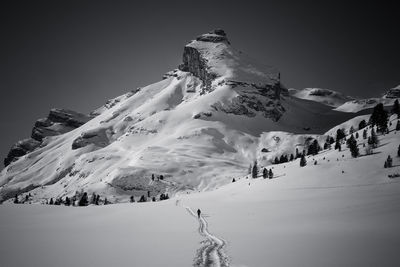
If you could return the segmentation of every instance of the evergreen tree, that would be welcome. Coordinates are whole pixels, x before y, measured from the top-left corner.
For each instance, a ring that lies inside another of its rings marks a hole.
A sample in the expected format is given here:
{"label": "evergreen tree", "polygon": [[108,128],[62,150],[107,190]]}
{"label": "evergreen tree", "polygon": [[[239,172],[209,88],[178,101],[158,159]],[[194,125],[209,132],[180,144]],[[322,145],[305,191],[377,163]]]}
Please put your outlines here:
{"label": "evergreen tree", "polygon": [[268,176],[268,171],[265,167],[263,170],[263,174],[262,175],[265,180]]}
{"label": "evergreen tree", "polygon": [[109,202],[106,197],[104,200],[104,205],[108,205],[109,203]]}
{"label": "evergreen tree", "polygon": [[152,181],[156,180],[155,179],[155,177],[153,173],[151,177]]}
{"label": "evergreen tree", "polygon": [[399,144],[397,154],[399,158],[400,156],[400,146]]}
{"label": "evergreen tree", "polygon": [[320,152],[320,147],[317,140],[315,140],[309,145],[308,150],[308,155],[314,155],[318,154],[319,150]]}
{"label": "evergreen tree", "polygon": [[95,204],[98,205],[99,205],[100,197],[100,195],[97,195]]}
{"label": "evergreen tree", "polygon": [[354,127],[352,126],[351,125],[349,132],[351,134],[353,134],[355,131]]}
{"label": "evergreen tree", "polygon": [[330,142],[330,136],[327,136],[325,143],[329,144]]}
{"label": "evergreen tree", "polygon": [[329,146],[329,144],[328,143],[324,143],[324,150],[327,150]]}
{"label": "evergreen tree", "polygon": [[14,204],[19,204],[18,196],[16,193],[14,199]]}
{"label": "evergreen tree", "polygon": [[399,117],[400,113],[400,108],[398,99],[396,99],[393,105],[391,112],[393,114],[397,114]]}
{"label": "evergreen tree", "polygon": [[285,155],[281,155],[279,162],[280,163],[284,163],[288,161],[287,156]]}
{"label": "evergreen tree", "polygon": [[343,129],[337,129],[336,141],[339,140],[343,139],[345,137],[345,133]]}
{"label": "evergreen tree", "polygon": [[364,120],[362,120],[359,124],[359,130],[360,130],[366,127],[367,125],[366,121]]}
{"label": "evergreen tree", "polygon": [[396,126],[395,130],[396,128],[396,131],[400,131],[400,120],[398,120]]}
{"label": "evergreen tree", "polygon": [[298,148],[296,148],[295,157],[296,159],[300,157],[300,154]]}
{"label": "evergreen tree", "polygon": [[335,147],[335,151],[337,148],[339,152],[341,151],[341,147],[340,140],[338,139],[336,139]]}
{"label": "evergreen tree", "polygon": [[275,157],[274,164],[279,164],[280,163],[278,157]]}
{"label": "evergreen tree", "polygon": [[350,139],[349,137],[346,141],[346,146],[349,147],[351,142],[354,142],[355,140],[354,135],[353,137],[353,133],[350,137]]}
{"label": "evergreen tree", "polygon": [[363,139],[367,139],[367,131],[365,128],[363,131]]}
{"label": "evergreen tree", "polygon": [[53,199],[54,198],[51,198],[49,204],[49,205],[53,205],[54,204]]}
{"label": "evergreen tree", "polygon": [[134,203],[135,201],[134,197],[132,194],[130,197],[130,203]]}
{"label": "evergreen tree", "polygon": [[65,205],[68,206],[72,205],[71,204],[70,198],[68,197],[66,197],[65,201]]}
{"label": "evergreen tree", "polygon": [[335,143],[335,141],[333,137],[331,136],[330,135],[329,143],[331,144]]}
{"label": "evergreen tree", "polygon": [[380,133],[385,133],[387,128],[388,119],[388,115],[386,111],[385,112],[384,107],[382,103],[379,103],[374,107],[372,115],[370,117],[370,124],[373,126],[377,125],[377,131],[382,132]]}
{"label": "evergreen tree", "polygon": [[252,166],[250,163],[248,170],[248,174],[251,174],[252,170]]}
{"label": "evergreen tree", "polygon": [[307,163],[304,153],[301,157],[300,162],[300,167],[303,167],[307,165]]}
{"label": "evergreen tree", "polygon": [[254,161],[253,167],[252,170],[252,178],[257,178],[258,174],[258,170],[257,161]]}
{"label": "evergreen tree", "polygon": [[357,140],[359,137],[359,133],[357,131],[355,136]]}
{"label": "evergreen tree", "polygon": [[353,135],[348,139],[348,146],[350,150],[352,157],[358,157],[359,155],[359,150],[357,145],[357,141],[355,139]]}
{"label": "evergreen tree", "polygon": [[292,153],[290,156],[290,161],[293,161],[294,159],[294,155]]}
{"label": "evergreen tree", "polygon": [[233,178],[232,181],[232,183],[236,182],[235,178]]}
{"label": "evergreen tree", "polygon": [[368,139],[368,144],[372,145],[373,148],[376,148],[378,146],[379,142],[378,137],[376,135],[374,128],[372,128],[371,131],[371,135]]}
{"label": "evergreen tree", "polygon": [[152,198],[153,203],[154,202],[156,202],[156,197],[154,195]]}
{"label": "evergreen tree", "polygon": [[96,197],[97,197],[95,193],[96,192],[93,192],[91,197],[90,204],[95,204],[96,202]]}
{"label": "evergreen tree", "polygon": [[87,192],[84,192],[80,200],[79,201],[78,205],[81,206],[87,206],[88,204],[88,199]]}
{"label": "evergreen tree", "polygon": [[139,200],[138,202],[147,202],[147,197],[146,199],[145,195],[142,195]]}
{"label": "evergreen tree", "polygon": [[269,169],[268,175],[269,179],[272,179],[273,178],[273,174],[272,169]]}
{"label": "evergreen tree", "polygon": [[393,163],[393,161],[390,155],[388,155],[388,157],[386,161],[387,167],[387,168],[391,168]]}
{"label": "evergreen tree", "polygon": [[[373,149],[372,145],[368,144],[368,145],[365,149],[365,151],[366,155],[370,155],[373,154]],[[364,146],[365,148],[365,143]]]}

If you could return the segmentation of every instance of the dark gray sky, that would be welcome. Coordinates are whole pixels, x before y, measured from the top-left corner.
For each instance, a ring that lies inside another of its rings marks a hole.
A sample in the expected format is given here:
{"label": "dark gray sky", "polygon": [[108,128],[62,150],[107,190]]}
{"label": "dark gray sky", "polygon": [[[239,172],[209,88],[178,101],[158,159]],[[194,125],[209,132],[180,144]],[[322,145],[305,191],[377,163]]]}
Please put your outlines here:
{"label": "dark gray sky", "polygon": [[0,13],[1,17],[0,84],[1,93],[0,118],[1,124],[0,155],[3,159],[11,145],[18,140],[29,137],[34,120],[46,116],[51,107],[67,108],[86,113],[101,105],[108,99],[119,95],[131,89],[158,81],[165,72],[175,68],[180,63],[184,45],[198,35],[216,28],[223,28],[227,33],[232,45],[266,64],[273,65],[281,70],[284,85],[295,88],[314,87],[327,88],[362,97],[378,96],[388,89],[400,84],[399,22],[398,9],[393,5],[383,2],[355,4],[326,2],[319,4],[303,1],[286,2],[282,1],[150,1],[70,1],[14,1],[2,4]]}

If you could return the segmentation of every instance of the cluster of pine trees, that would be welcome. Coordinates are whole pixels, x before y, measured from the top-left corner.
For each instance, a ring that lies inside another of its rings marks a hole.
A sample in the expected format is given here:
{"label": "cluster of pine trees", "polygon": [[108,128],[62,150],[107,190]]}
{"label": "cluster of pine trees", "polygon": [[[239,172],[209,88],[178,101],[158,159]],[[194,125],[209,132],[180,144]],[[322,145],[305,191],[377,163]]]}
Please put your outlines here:
{"label": "cluster of pine trees", "polygon": [[24,204],[28,203],[30,204],[31,199],[32,201],[32,197],[31,193],[28,194],[24,196],[26,197],[21,200],[19,200],[18,194],[15,194],[13,202],[15,204]]}
{"label": "cluster of pine trees", "polygon": [[262,175],[265,180],[267,178],[272,179],[274,175],[272,169],[269,169],[269,170],[266,168],[263,169],[263,173]]}
{"label": "cluster of pine trees", "polygon": [[[143,195],[139,198],[137,202],[141,203],[142,202],[147,202],[149,198],[151,201],[156,202],[157,200],[155,196],[151,197],[150,195],[150,191],[148,191],[147,196]],[[168,193],[162,193],[159,198],[159,201],[165,200],[169,199],[169,197]],[[135,202],[135,198],[132,194],[132,196],[130,196],[130,202],[133,203]]]}

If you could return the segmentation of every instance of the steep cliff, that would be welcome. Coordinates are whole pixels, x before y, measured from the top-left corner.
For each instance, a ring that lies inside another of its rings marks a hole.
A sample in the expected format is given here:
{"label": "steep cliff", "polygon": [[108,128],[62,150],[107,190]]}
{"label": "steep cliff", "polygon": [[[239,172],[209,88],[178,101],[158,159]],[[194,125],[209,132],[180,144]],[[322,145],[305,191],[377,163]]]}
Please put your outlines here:
{"label": "steep cliff", "polygon": [[33,151],[41,145],[43,140],[45,137],[54,136],[66,133],[70,131],[79,127],[84,124],[92,118],[92,116],[88,116],[74,111],[63,109],[51,109],[48,116],[46,118],[38,119],[35,123],[31,134],[31,138],[19,141],[12,146],[7,156],[4,160],[4,165],[7,166],[13,161],[26,154]]}
{"label": "steep cliff", "polygon": [[275,68],[261,64],[257,62],[240,51],[235,50],[230,44],[225,32],[219,29],[206,34],[201,35],[184,47],[183,58],[183,62],[178,68],[182,71],[189,72],[200,79],[203,83],[201,94],[208,93],[222,87],[229,87],[237,93],[237,97],[228,102],[224,103],[218,102],[212,105],[214,109],[238,115],[255,116],[257,112],[261,112],[267,118],[277,121],[282,116],[284,109],[280,102],[281,94],[288,92],[282,85],[280,81],[280,74]]}

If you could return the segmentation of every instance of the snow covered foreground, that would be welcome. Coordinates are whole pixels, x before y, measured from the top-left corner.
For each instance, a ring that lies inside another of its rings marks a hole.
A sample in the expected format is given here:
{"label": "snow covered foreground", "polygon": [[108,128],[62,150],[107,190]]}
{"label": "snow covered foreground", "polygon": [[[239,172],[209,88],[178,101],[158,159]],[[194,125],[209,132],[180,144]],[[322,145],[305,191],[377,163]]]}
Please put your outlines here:
{"label": "snow covered foreground", "polygon": [[[400,173],[400,159],[395,157],[400,139],[400,133],[391,132],[384,136],[380,136],[380,145],[373,155],[351,158],[350,153],[346,148],[342,152],[327,150],[314,157],[307,157],[307,167],[300,168],[298,160],[273,166],[274,179],[247,179],[243,177],[236,182],[208,192],[181,194],[167,201],[99,206],[92,206],[84,208],[40,205],[18,205],[4,204],[0,206],[0,238],[0,266],[208,266],[214,265],[193,265],[202,262],[203,257],[217,260],[214,266],[219,266],[219,254],[207,255],[205,246],[212,252],[212,244],[204,230],[199,232],[199,221],[184,207],[189,207],[193,210],[200,208],[208,226],[207,232],[218,239],[214,240],[218,247],[219,240],[225,243],[223,253],[229,260],[225,266],[378,266],[398,266],[400,261],[398,250],[400,246],[400,178],[388,178],[389,174]],[[389,153],[394,159],[392,168],[384,169],[383,163]],[[361,136],[357,143],[364,142]],[[313,159],[317,160],[317,165],[313,165]],[[360,151],[364,154],[361,144]]]}

